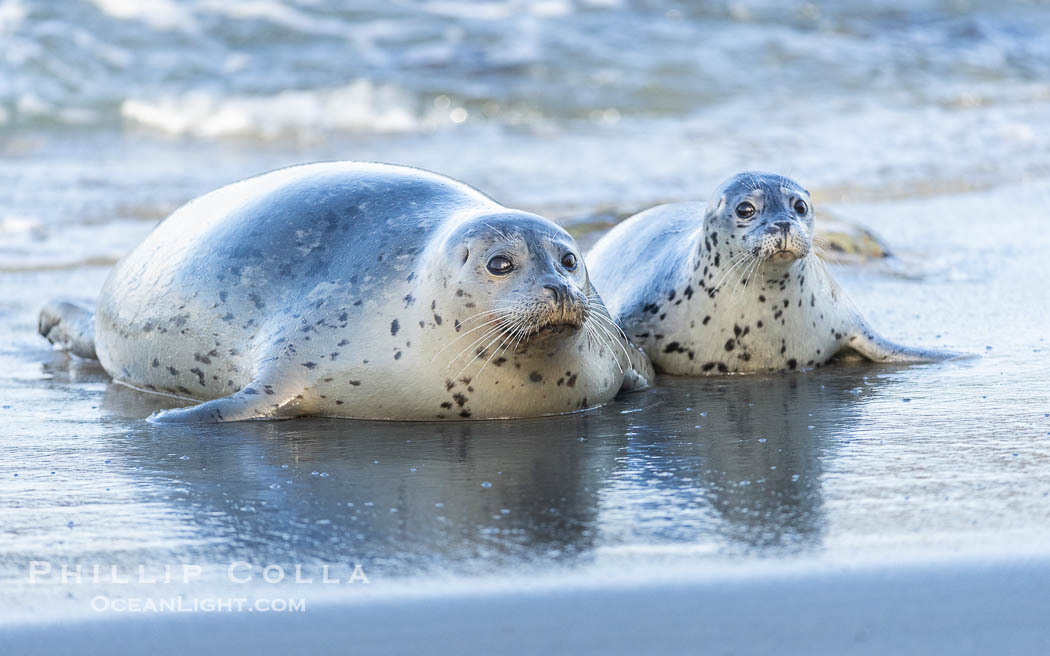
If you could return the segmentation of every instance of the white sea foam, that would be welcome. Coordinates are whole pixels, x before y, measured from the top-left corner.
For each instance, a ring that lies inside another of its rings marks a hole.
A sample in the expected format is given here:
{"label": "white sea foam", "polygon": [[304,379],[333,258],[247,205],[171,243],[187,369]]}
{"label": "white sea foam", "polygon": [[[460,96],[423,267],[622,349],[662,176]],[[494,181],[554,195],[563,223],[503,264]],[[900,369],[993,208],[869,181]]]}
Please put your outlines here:
{"label": "white sea foam", "polygon": [[368,81],[358,81],[342,87],[318,90],[286,91],[270,96],[243,96],[219,97],[203,91],[155,100],[133,99],[122,103],[121,112],[125,120],[174,135],[186,135],[209,138],[216,137],[245,136],[271,140],[288,136],[310,138],[332,131],[388,133],[411,132],[422,128],[426,122],[413,109],[413,99],[397,87],[385,85],[376,85]]}
{"label": "white sea foam", "polygon": [[21,25],[28,13],[23,3],[19,0],[2,0],[0,3],[0,34],[12,32]]}
{"label": "white sea foam", "polygon": [[165,31],[180,30],[193,32],[197,30],[197,24],[192,12],[179,3],[172,0],[91,0],[98,8],[110,16],[123,20],[139,20],[154,29]]}

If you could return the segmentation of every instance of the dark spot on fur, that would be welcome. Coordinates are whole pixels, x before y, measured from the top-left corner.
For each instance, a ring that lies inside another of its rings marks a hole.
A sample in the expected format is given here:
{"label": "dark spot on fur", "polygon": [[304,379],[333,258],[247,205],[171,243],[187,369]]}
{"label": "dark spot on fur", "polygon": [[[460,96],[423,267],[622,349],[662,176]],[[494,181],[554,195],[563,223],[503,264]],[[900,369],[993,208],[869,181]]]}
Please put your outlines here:
{"label": "dark spot on fur", "polygon": [[726,351],[733,351],[736,345],[736,340],[731,338],[731,339],[727,340],[724,347]]}
{"label": "dark spot on fur", "polygon": [[169,373],[173,376],[177,376],[181,373],[178,370],[173,367],[168,366],[168,369]]}
{"label": "dark spot on fur", "polygon": [[316,367],[316,363],[312,362],[305,362],[300,364],[303,364],[301,365],[309,369],[312,369]]}
{"label": "dark spot on fur", "polygon": [[160,364],[158,359],[154,358],[151,363],[153,368],[159,367]]}

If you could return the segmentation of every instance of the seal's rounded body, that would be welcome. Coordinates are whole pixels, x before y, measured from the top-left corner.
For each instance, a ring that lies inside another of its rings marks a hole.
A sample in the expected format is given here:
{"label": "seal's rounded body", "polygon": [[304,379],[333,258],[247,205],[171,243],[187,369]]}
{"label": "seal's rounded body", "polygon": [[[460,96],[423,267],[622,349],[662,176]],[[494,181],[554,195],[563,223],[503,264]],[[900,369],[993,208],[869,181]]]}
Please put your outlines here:
{"label": "seal's rounded body", "polygon": [[776,175],[748,171],[724,181],[708,203],[686,202],[659,206],[630,217],[599,240],[587,257],[592,281],[632,341],[648,354],[658,372],[689,375],[763,372],[815,368],[847,350],[879,362],[911,362],[943,359],[957,354],[904,347],[880,338],[843,294],[811,247],[813,216],[808,193],[792,180]]}
{"label": "seal's rounded body", "polygon": [[[601,404],[622,388],[644,385],[645,364],[615,331],[581,264],[575,266],[575,241],[559,227],[542,217],[503,207],[468,186],[428,172],[389,165],[343,162],[299,166],[273,172],[216,190],[178,209],[115,267],[99,296],[94,325],[94,347],[101,364],[116,380],[138,388],[211,402],[158,415],[159,421],[217,421],[303,415],[416,420],[515,417],[563,413]],[[485,267],[512,261],[511,275]],[[45,308],[40,327],[59,325],[60,317],[48,322]],[[643,369],[641,379],[628,360]]]}

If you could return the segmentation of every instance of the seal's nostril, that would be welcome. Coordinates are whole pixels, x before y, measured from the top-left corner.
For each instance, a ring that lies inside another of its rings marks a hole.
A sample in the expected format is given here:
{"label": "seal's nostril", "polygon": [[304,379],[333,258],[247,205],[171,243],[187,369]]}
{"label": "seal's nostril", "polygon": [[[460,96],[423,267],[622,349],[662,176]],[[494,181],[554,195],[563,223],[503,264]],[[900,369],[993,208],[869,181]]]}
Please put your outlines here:
{"label": "seal's nostril", "polygon": [[545,284],[544,288],[550,291],[552,295],[555,302],[558,303],[561,301],[561,295],[560,291],[556,285],[549,284]]}
{"label": "seal's nostril", "polygon": [[772,224],[784,232],[788,232],[791,227],[791,221],[777,221]]}

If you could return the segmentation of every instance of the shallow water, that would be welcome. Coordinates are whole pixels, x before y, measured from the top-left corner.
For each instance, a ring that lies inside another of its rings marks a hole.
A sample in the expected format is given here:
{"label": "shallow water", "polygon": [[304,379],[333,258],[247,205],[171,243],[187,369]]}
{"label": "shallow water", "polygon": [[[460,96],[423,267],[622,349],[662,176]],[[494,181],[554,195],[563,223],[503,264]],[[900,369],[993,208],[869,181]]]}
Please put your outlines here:
{"label": "shallow water", "polygon": [[[231,588],[226,569],[232,561],[252,563],[251,594],[274,592],[260,577],[268,563],[346,578],[359,562],[375,590],[437,589],[519,577],[563,582],[632,576],[701,576],[768,565],[833,568],[866,563],[1050,555],[1050,395],[1047,384],[1050,278],[1042,254],[1049,249],[1050,171],[1050,12],[1040,3],[901,3],[874,11],[861,2],[827,8],[787,3],[700,4],[693,15],[659,2],[620,6],[617,2],[387,5],[345,11],[321,2],[253,3],[235,11],[223,3],[157,1],[146,14],[119,0],[100,0],[57,11],[48,3],[0,3],[0,266],[0,608],[5,619],[86,613],[96,593],[159,595],[154,583],[28,584],[30,560],[69,565],[119,567],[121,577],[197,563],[201,576],[159,591],[198,595]],[[838,366],[806,374],[693,380],[662,377],[657,388],[579,415],[534,420],[433,425],[322,420],[235,424],[206,429],[152,426],[141,419],[170,402],[113,385],[98,367],[53,354],[35,333],[36,311],[51,295],[94,296],[113,262],[175,206],[220,184],[289,163],[334,158],[374,159],[424,166],[468,181],[505,202],[576,222],[607,206],[621,210],[663,200],[703,197],[722,176],[749,165],[793,174],[836,213],[864,223],[883,237],[898,258],[863,268],[832,267],[849,294],[880,332],[904,343],[968,351],[980,358],[912,367]]]}

